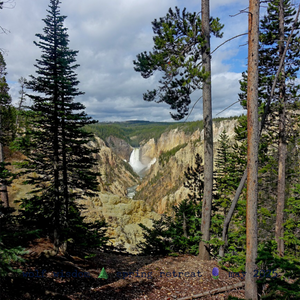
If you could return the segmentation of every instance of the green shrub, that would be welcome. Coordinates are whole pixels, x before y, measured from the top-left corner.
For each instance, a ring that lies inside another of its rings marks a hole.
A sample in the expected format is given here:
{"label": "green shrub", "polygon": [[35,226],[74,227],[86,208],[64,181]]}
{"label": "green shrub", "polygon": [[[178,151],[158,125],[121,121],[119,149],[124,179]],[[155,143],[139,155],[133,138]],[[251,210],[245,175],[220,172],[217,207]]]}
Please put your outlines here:
{"label": "green shrub", "polygon": [[260,291],[263,292],[262,299],[267,299],[271,300],[275,299],[278,300],[282,299],[286,300],[291,299],[300,299],[300,262],[299,258],[280,257],[276,254],[277,250],[277,245],[275,241],[269,241],[261,246],[259,250],[258,250],[257,267],[258,270],[264,270],[275,271],[270,274],[272,278],[264,276],[258,280],[258,286]]}
{"label": "green shrub", "polygon": [[138,224],[143,230],[143,237],[145,241],[140,243],[138,247],[144,255],[150,254],[155,255],[159,254],[164,255],[172,253],[187,253],[197,255],[200,240],[202,235],[200,231],[201,223],[201,206],[192,200],[185,199],[177,206],[173,206],[174,217],[167,216],[163,215],[160,220],[153,220],[153,228],[148,228],[142,224]]}

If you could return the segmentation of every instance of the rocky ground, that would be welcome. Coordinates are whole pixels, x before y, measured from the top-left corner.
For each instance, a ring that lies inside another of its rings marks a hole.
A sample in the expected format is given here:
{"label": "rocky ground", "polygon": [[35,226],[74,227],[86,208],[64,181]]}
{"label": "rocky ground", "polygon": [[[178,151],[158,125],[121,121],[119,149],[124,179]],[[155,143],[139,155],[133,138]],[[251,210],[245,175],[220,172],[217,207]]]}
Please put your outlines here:
{"label": "rocky ground", "polygon": [[[27,250],[31,251],[27,256],[26,264],[21,267],[23,274],[18,277],[9,277],[0,279],[0,300],[39,299],[104,299],[108,300],[127,299],[133,300],[142,299],[164,300],[169,299],[227,299],[229,295],[244,299],[244,291],[242,287],[201,297],[192,296],[219,288],[242,282],[241,278],[231,278],[228,272],[221,270],[218,279],[212,279],[212,269],[219,266],[216,261],[199,261],[197,257],[186,255],[175,257],[167,257],[135,256],[94,252],[84,253],[73,250],[67,257],[59,255],[52,257],[47,257],[43,254],[46,249],[51,249],[51,244],[44,240],[38,240]],[[103,267],[108,275],[108,279],[98,278]]]}

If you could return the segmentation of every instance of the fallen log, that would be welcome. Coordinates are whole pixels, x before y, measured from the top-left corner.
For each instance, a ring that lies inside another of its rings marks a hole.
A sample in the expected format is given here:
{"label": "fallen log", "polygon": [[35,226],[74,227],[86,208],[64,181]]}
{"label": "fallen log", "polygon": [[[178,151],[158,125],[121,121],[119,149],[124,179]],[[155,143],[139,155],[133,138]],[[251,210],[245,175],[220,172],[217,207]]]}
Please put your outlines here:
{"label": "fallen log", "polygon": [[231,290],[237,288],[243,287],[245,284],[245,282],[240,282],[229,286],[225,286],[208,291],[198,294],[189,296],[182,298],[177,299],[180,300],[186,300],[197,299],[197,298],[209,295],[213,295],[214,294],[223,292]]}

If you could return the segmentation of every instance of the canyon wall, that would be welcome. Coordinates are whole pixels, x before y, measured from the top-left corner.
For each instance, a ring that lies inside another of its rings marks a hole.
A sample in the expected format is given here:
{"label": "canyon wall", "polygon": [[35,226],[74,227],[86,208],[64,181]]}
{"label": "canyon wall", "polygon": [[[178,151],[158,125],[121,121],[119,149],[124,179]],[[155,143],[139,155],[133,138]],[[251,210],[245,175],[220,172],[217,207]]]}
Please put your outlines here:
{"label": "canyon wall", "polygon": [[[165,213],[170,213],[172,206],[177,204],[187,197],[188,191],[183,185],[185,180],[184,173],[188,166],[194,166],[196,153],[199,153],[203,158],[203,139],[204,131],[197,130],[191,134],[175,129],[162,134],[160,138],[156,141],[152,139],[145,143],[141,148],[141,160],[156,158],[156,163],[151,167],[149,172],[142,182],[137,188],[137,192],[134,199],[142,199],[155,211],[160,214]],[[224,129],[231,140],[234,136],[234,128],[236,124],[237,120],[226,120],[219,122],[214,122],[213,127],[214,153],[216,154],[218,144],[218,140]]]}
{"label": "canyon wall", "polygon": [[[98,178],[99,182],[99,188],[101,192],[108,192],[116,195],[123,196],[127,196],[127,188],[135,185],[139,183],[139,176],[135,174],[129,164],[121,157],[116,154],[121,152],[125,143],[119,143],[121,149],[118,149],[116,142],[114,150],[107,146],[105,142],[96,136],[94,141],[89,142],[89,146],[94,148],[98,148],[99,150],[96,155],[98,163],[93,169],[101,174]],[[125,144],[125,148],[127,147]]]}
{"label": "canyon wall", "polygon": [[[136,244],[142,240],[142,231],[138,224],[142,223],[148,227],[152,226],[152,219],[158,219],[162,213],[170,213],[172,205],[178,204],[187,197],[188,191],[183,185],[184,181],[184,173],[188,166],[194,166],[196,152],[203,156],[203,131],[197,130],[190,134],[178,129],[174,129],[162,134],[157,140],[151,139],[142,144],[140,150],[140,160],[145,165],[155,161],[142,181],[125,160],[129,160],[132,149],[126,142],[112,136],[105,142],[97,137],[87,145],[91,147],[95,147],[99,149],[96,156],[98,162],[94,169],[102,174],[98,177],[99,185],[99,194],[95,197],[78,201],[88,207],[83,213],[88,221],[92,221],[105,219],[109,226],[108,235],[113,238],[112,243],[117,246],[122,244],[130,253],[137,253]],[[20,177],[8,188],[11,205],[14,200],[26,197],[33,187],[28,185],[23,185],[24,178]],[[215,123],[213,128],[215,148],[216,153],[217,140],[224,129],[232,139],[234,133],[234,127],[237,120],[229,120]],[[126,197],[128,187],[138,185],[137,192],[133,200]],[[11,158],[12,162],[26,158],[21,155]]]}

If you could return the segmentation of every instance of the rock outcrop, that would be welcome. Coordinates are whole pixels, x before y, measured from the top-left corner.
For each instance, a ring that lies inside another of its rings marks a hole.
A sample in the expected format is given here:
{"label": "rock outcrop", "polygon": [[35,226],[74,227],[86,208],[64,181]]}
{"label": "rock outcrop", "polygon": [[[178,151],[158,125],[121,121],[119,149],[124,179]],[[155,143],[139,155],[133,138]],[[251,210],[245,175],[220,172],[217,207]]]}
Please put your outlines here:
{"label": "rock outcrop", "polygon": [[[141,147],[142,156],[148,159],[157,158],[156,163],[151,167],[150,171],[141,184],[137,188],[137,192],[134,199],[144,199],[158,214],[169,213],[173,205],[176,205],[187,197],[188,191],[183,185],[185,180],[184,174],[188,166],[194,166],[196,153],[199,153],[203,158],[203,139],[204,131],[197,130],[191,135],[177,129],[175,129],[161,135],[157,142],[151,139]],[[219,122],[214,122],[213,127],[214,152],[216,155],[217,149],[217,143],[221,133],[225,130],[230,139],[234,137],[234,128],[236,124],[236,120],[226,120]]]}
{"label": "rock outcrop", "polygon": [[127,196],[127,188],[135,185],[139,183],[139,177],[133,171],[130,165],[116,154],[112,149],[107,146],[104,141],[97,137],[95,137],[95,141],[89,143],[89,147],[94,147],[100,149],[96,155],[98,163],[94,168],[98,172],[102,175],[99,178],[99,187],[101,192],[108,192],[116,195],[123,196]]}
{"label": "rock outcrop", "polygon": [[86,217],[87,221],[93,222],[96,220],[104,220],[109,224],[108,236],[112,238],[111,242],[116,246],[121,246],[125,247],[127,251],[134,254],[138,253],[137,243],[143,240],[141,227],[137,224],[141,223],[148,227],[152,227],[152,219],[159,219],[160,215],[152,211],[145,201],[141,200],[133,200],[128,198],[106,193],[99,193],[98,196],[84,200],[79,201],[80,204],[84,204],[88,209],[82,214]]}
{"label": "rock outcrop", "polygon": [[133,149],[127,142],[122,139],[113,136],[109,136],[105,141],[110,149],[121,158],[126,160],[128,162],[130,158],[131,153]]}

